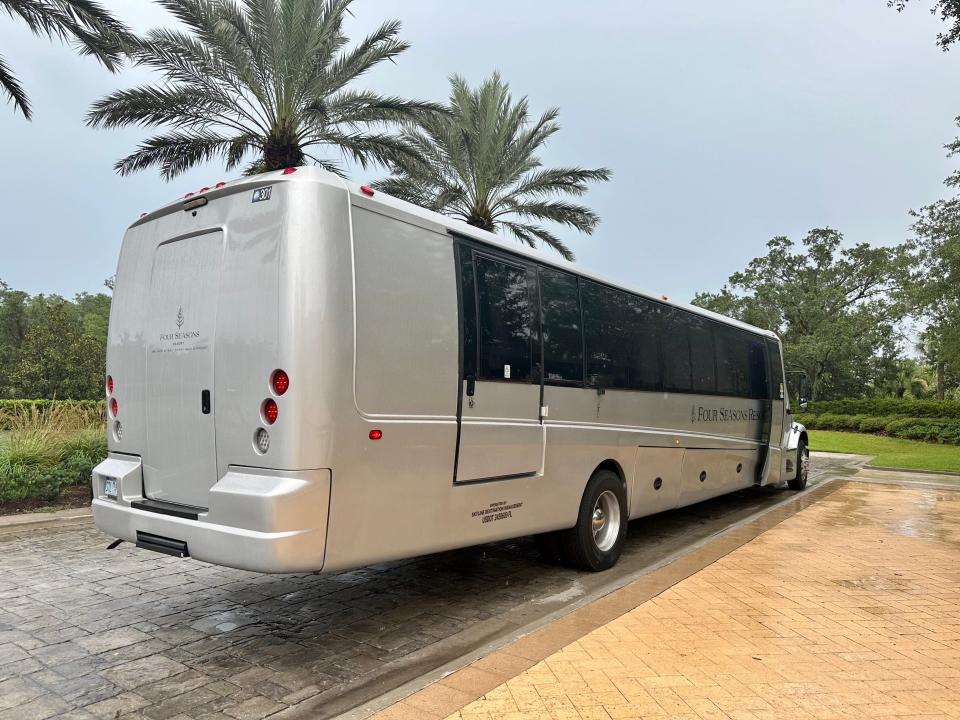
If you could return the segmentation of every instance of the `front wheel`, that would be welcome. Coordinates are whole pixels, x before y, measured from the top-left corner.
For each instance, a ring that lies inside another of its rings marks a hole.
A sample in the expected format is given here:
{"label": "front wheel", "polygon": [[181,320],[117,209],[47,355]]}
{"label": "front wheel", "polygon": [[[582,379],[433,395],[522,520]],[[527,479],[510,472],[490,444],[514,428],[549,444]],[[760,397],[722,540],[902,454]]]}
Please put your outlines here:
{"label": "front wheel", "polygon": [[796,477],[788,480],[788,486],[793,490],[799,491],[804,489],[807,485],[808,480],[810,460],[809,455],[809,450],[805,441],[801,439],[798,444],[797,453],[797,472]]}
{"label": "front wheel", "polygon": [[584,570],[599,571],[608,569],[616,563],[622,551],[626,536],[628,516],[625,490],[619,476],[610,470],[600,470],[592,476],[585,490],[579,511],[577,525],[561,534],[561,543],[565,559],[572,565]]}

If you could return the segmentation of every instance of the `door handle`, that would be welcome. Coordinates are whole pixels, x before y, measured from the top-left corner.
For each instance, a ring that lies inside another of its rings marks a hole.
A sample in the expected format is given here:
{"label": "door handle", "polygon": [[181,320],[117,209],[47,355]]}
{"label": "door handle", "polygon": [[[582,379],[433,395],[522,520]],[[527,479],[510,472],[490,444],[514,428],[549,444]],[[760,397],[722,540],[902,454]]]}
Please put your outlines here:
{"label": "door handle", "polygon": [[210,390],[204,389],[201,393],[201,410],[202,414],[210,414],[211,408],[211,399]]}
{"label": "door handle", "polygon": [[466,377],[466,396],[470,397],[474,396],[475,392],[476,380],[475,376],[471,375]]}

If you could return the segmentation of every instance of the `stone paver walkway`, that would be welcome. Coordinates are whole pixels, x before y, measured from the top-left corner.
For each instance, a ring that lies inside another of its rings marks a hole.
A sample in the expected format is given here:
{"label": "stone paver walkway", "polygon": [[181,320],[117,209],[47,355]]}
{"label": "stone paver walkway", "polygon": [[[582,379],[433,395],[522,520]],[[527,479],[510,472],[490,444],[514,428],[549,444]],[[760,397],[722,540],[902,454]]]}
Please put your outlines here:
{"label": "stone paver walkway", "polygon": [[[660,593],[651,576],[459,671],[380,713],[377,720],[408,718],[427,720],[447,716],[460,720],[672,718],[689,720],[786,718],[960,718],[960,491],[850,482],[720,558]],[[646,593],[650,598],[638,605],[631,601]],[[612,621],[596,621],[597,614],[615,617]]]}

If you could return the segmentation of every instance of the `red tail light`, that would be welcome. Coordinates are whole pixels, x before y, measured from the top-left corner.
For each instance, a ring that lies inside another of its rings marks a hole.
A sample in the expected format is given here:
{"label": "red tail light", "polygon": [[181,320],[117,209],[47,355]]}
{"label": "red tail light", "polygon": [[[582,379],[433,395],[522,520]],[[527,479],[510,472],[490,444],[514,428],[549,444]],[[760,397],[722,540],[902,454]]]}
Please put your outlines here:
{"label": "red tail light", "polygon": [[110,411],[112,416],[115,417],[118,415],[118,403],[115,397],[110,400]]}
{"label": "red tail light", "polygon": [[108,375],[106,381],[108,395],[112,395],[114,388],[114,381],[112,376]]}
{"label": "red tail light", "polygon": [[263,402],[262,411],[263,417],[266,423],[271,425],[277,421],[279,411],[277,403],[272,399],[268,399]]}
{"label": "red tail light", "polygon": [[271,380],[272,390],[278,395],[283,395],[289,387],[289,378],[286,372],[280,369],[274,371]]}

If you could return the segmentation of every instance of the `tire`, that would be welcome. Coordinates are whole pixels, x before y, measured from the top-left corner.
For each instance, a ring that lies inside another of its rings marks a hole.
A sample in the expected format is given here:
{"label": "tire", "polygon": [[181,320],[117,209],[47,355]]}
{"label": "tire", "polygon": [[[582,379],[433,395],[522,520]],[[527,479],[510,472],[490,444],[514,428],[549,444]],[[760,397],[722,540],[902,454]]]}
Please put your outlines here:
{"label": "tire", "polygon": [[560,543],[564,557],[569,564],[580,569],[597,572],[611,568],[619,559],[626,538],[628,515],[625,489],[618,475],[610,470],[600,470],[593,475],[587,485],[581,503],[576,526],[560,533]]}
{"label": "tire", "polygon": [[802,438],[798,443],[797,452],[797,473],[795,477],[788,480],[788,486],[793,490],[800,491],[806,488],[808,480],[809,468],[809,451],[805,442]]}
{"label": "tire", "polygon": [[561,564],[564,558],[560,538],[560,532],[548,532],[535,535],[534,540],[538,551],[544,561],[554,564]]}

